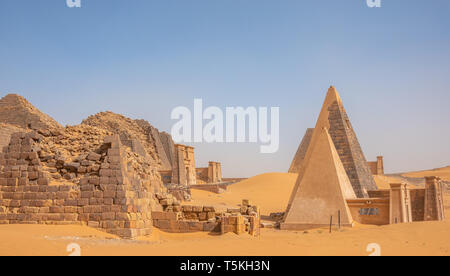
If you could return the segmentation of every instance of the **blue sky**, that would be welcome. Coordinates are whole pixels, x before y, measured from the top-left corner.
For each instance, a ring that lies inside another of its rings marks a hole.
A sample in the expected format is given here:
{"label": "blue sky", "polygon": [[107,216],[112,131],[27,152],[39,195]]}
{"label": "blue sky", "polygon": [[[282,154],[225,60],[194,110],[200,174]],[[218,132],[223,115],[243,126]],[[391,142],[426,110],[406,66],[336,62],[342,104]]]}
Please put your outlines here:
{"label": "blue sky", "polygon": [[450,75],[450,0],[382,0],[382,8],[368,8],[365,0],[185,0],[82,0],[82,8],[67,8],[64,0],[0,0],[0,96],[10,93],[21,94],[39,108],[63,124],[79,124],[83,118],[101,111],[110,110],[134,118],[144,118],[161,130],[170,131],[172,124],[170,113],[175,106],[192,107],[194,98],[201,98],[206,106],[280,106],[280,149],[277,154],[261,155],[258,144],[195,144],[198,166],[205,165],[210,160],[222,161],[225,176],[250,176],[265,172],[287,170],[305,129],[314,126],[328,87],[334,84],[340,93],[367,157],[370,161],[380,154],[386,157],[386,169],[390,172],[424,169],[450,165],[450,89],[447,83]]}

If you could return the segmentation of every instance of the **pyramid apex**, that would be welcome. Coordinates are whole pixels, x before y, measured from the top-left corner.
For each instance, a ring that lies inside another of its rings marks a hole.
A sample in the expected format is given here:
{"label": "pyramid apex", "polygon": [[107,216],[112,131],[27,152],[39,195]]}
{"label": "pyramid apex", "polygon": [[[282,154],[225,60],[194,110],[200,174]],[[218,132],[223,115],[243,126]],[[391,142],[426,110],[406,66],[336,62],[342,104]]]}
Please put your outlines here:
{"label": "pyramid apex", "polygon": [[341,102],[341,99],[339,94],[337,90],[334,86],[330,86],[330,88],[328,90],[327,95],[327,99],[332,99],[333,101],[338,100],[338,102]]}

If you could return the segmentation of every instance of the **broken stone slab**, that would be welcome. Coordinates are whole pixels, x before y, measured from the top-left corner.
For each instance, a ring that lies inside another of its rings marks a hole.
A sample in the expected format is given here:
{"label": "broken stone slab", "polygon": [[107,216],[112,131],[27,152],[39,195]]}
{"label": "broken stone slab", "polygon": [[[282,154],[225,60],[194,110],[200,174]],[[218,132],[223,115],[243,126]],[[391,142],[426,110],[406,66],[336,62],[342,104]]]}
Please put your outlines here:
{"label": "broken stone slab", "polygon": [[101,159],[101,155],[94,152],[92,152],[88,154],[87,159],[91,161],[99,161]]}

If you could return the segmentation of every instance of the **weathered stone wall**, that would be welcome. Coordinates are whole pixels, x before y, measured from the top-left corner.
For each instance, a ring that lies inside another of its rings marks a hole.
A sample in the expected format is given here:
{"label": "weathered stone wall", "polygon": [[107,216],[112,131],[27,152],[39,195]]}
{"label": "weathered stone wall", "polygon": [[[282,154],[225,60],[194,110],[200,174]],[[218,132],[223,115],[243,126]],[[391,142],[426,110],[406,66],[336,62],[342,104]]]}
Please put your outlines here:
{"label": "weathered stone wall", "polygon": [[260,215],[259,208],[255,206],[249,206],[247,202],[247,205],[242,205],[241,209],[231,210],[224,212],[216,212],[215,207],[199,206],[174,206],[168,211],[152,213],[153,221],[154,226],[165,232],[176,233],[203,232],[217,232],[223,234],[230,232],[241,234],[247,233],[254,236],[259,235],[260,223]]}
{"label": "weathered stone wall", "polygon": [[25,130],[21,128],[11,125],[0,123],[0,152],[2,148],[9,145],[10,139],[12,134],[18,132],[25,132]]}
{"label": "weathered stone wall", "polygon": [[412,217],[413,221],[422,221],[424,220],[424,216],[425,196],[425,189],[411,189],[410,192],[411,199],[411,203]]}
{"label": "weathered stone wall", "polygon": [[356,195],[360,198],[367,198],[368,194],[367,191],[372,190],[377,190],[377,187],[373,178],[362,150],[352,126],[348,117],[344,109],[340,107],[338,102],[336,102],[329,107],[329,121],[330,127],[329,132],[352,185]]}
{"label": "weathered stone wall", "polygon": [[215,184],[223,182],[222,176],[222,172],[221,163],[217,162],[210,161],[207,168],[196,168],[196,172],[197,184]]}
{"label": "weathered stone wall", "polygon": [[443,186],[440,178],[432,176],[430,177],[426,177],[425,197],[424,218],[425,221],[441,221],[445,219],[445,213],[443,199]]}
{"label": "weathered stone wall", "polygon": [[67,184],[54,183],[49,173],[44,170],[39,156],[41,136],[34,132],[28,134],[22,133],[13,134],[9,146],[5,147],[0,155],[1,172],[0,177],[0,223],[62,224],[85,224],[127,238],[131,238],[151,233],[152,224],[151,211],[163,210],[154,194],[164,192],[161,185],[154,182],[154,177],[137,170],[136,164],[130,161],[126,148],[122,146],[118,136],[107,137],[101,148],[105,153],[87,155],[86,161],[95,159],[100,164],[98,172],[80,173],[80,179],[78,184],[68,181]]}
{"label": "weathered stone wall", "polygon": [[231,183],[227,183],[223,182],[225,183],[207,184],[203,184],[191,185],[190,187],[191,189],[202,190],[214,193],[220,194],[225,192]]}
{"label": "weathered stone wall", "polygon": [[384,175],[384,163],[383,158],[382,156],[378,156],[377,159],[377,161],[369,162],[368,163],[369,168],[372,174],[375,175]]}
{"label": "weathered stone wall", "polygon": [[389,198],[390,196],[390,190],[386,189],[385,190],[381,190],[369,191],[368,192],[370,198]]}
{"label": "weathered stone wall", "polygon": [[390,222],[390,202],[389,198],[360,199],[347,200],[348,205],[352,216],[355,221],[361,224],[378,225],[388,225]]}
{"label": "weathered stone wall", "polygon": [[209,168],[209,167],[207,168],[196,168],[197,185],[207,184],[209,180],[208,178],[209,172],[208,174]]}

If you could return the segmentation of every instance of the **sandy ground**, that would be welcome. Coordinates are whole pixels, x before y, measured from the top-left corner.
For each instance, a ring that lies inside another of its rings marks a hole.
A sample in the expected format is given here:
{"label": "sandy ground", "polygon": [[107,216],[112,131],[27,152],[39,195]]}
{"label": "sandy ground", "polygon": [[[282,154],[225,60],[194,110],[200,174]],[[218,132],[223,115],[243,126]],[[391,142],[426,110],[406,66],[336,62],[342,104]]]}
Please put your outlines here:
{"label": "sandy ground", "polygon": [[404,176],[414,178],[423,178],[427,176],[437,176],[441,178],[442,180],[450,182],[450,165],[449,167],[441,168],[433,170],[430,170],[415,172],[401,174]]}
{"label": "sandy ground", "polygon": [[241,204],[242,200],[246,199],[250,200],[250,204],[260,206],[262,215],[271,215],[269,213],[284,212],[295,184],[298,174],[280,173],[269,173],[267,174],[259,175],[236,184],[229,186],[226,192],[222,194],[216,194],[199,190],[192,190],[192,202],[188,204],[197,205],[211,205],[216,206],[220,209],[232,208],[236,208],[238,204]]}
{"label": "sandy ground", "polygon": [[[379,189],[390,189],[390,184],[393,183],[405,183],[405,179],[403,179],[399,177],[382,175],[376,175],[374,177],[376,184]],[[411,188],[417,188],[417,186],[412,183],[408,183],[408,186]]]}
{"label": "sandy ground", "polygon": [[[168,234],[155,229],[152,236],[131,241],[118,239],[111,235],[87,227],[79,226],[12,225],[0,225],[0,255],[69,255],[72,251],[67,251],[67,246],[72,243],[79,244],[81,255],[177,255],[186,256],[209,255],[225,256],[248,255],[260,256],[277,255],[368,255],[367,246],[373,243],[379,244],[382,255],[450,255],[450,220],[442,222],[428,222],[383,226],[374,226],[358,225],[353,228],[340,231],[336,229],[330,234],[327,229],[293,232],[262,228],[260,237],[240,236],[233,234],[219,236],[206,233],[180,234]],[[263,214],[283,211],[296,180],[296,174],[265,174],[231,186],[227,192],[221,195],[200,191],[193,191],[194,204],[216,205],[224,208],[238,205],[243,198],[249,198],[253,203],[261,206]],[[450,196],[446,197],[446,210],[450,215]]]}

